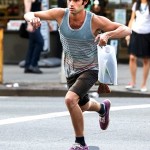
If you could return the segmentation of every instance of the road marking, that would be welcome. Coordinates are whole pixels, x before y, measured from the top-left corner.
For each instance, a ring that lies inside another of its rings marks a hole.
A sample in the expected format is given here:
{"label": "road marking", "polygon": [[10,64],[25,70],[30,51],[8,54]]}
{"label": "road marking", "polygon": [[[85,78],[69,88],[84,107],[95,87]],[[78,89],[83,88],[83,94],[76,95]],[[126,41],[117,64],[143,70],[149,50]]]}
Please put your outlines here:
{"label": "road marking", "polygon": [[141,105],[136,105],[124,106],[112,107],[111,110],[112,111],[124,110],[135,109],[139,109],[150,108],[150,104],[143,104]]}
{"label": "road marking", "polygon": [[[63,111],[65,112],[61,112],[49,113],[40,115],[28,116],[13,118],[11,118],[0,120],[0,126],[5,125],[19,123],[23,122],[34,121],[38,120],[47,119],[61,117],[67,116],[69,115],[68,111]],[[143,104],[141,105],[135,105],[125,106],[121,106],[111,107],[111,111],[129,110],[135,109],[139,109],[150,108],[150,104]],[[85,112],[88,113],[95,113],[93,112]]]}
{"label": "road marking", "polygon": [[49,113],[40,115],[28,116],[13,118],[11,118],[0,120],[0,125],[5,125],[9,124],[18,123],[30,121],[32,121],[44,119],[56,118],[59,117],[67,116],[70,114],[66,111],[64,112]]}
{"label": "road marking", "polygon": [[0,96],[0,99],[4,99],[9,98],[8,96]]}

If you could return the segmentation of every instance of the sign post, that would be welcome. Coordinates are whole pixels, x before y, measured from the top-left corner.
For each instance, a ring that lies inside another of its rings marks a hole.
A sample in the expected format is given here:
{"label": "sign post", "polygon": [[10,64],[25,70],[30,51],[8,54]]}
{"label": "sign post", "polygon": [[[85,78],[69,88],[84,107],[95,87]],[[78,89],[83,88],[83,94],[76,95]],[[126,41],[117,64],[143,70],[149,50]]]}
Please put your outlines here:
{"label": "sign post", "polygon": [[3,82],[3,28],[0,28],[0,84],[4,83]]}

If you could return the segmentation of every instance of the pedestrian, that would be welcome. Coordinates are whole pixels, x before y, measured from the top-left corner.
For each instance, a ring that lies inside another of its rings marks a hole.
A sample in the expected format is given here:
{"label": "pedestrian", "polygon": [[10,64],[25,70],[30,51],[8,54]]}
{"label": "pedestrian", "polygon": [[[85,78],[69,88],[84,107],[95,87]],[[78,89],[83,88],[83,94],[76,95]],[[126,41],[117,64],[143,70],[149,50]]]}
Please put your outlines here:
{"label": "pedestrian", "polygon": [[136,0],[132,7],[132,12],[130,21],[128,26],[132,29],[132,34],[130,38],[129,34],[126,38],[126,39],[129,44],[129,65],[131,76],[131,82],[125,87],[128,89],[133,90],[136,86],[136,81],[137,63],[137,58],[141,58],[143,63],[143,74],[142,81],[140,89],[141,92],[145,92],[147,91],[147,87],[146,85],[150,67],[150,0]]}
{"label": "pedestrian", "polygon": [[[53,8],[46,11],[34,12],[26,13],[24,16],[26,21],[30,22],[36,30],[40,25],[40,19],[45,20],[56,20],[59,26],[59,31],[64,53],[64,57],[65,73],[67,81],[68,89],[65,98],[65,102],[71,117],[72,122],[75,134],[75,144],[68,150],[89,150],[84,137],[84,124],[83,111],[94,111],[98,113],[100,119],[99,120],[101,130],[106,130],[109,124],[109,113],[111,105],[110,100],[106,99],[101,103],[99,103],[94,99],[88,97],[88,92],[98,79],[98,65],[97,48],[97,44],[101,46],[105,46],[109,38],[121,38],[131,34],[131,30],[127,27],[118,23],[112,22],[108,19],[104,17],[96,15],[84,9],[89,0],[67,0],[67,4],[68,8]],[[99,29],[104,31],[104,34],[98,34]]]}
{"label": "pedestrian", "polygon": [[[29,33],[29,41],[28,48],[25,60],[25,66],[24,73],[30,73],[41,74],[42,72],[39,68],[38,66],[38,62],[40,58],[41,53],[43,49],[44,44],[44,40],[41,33],[40,28],[39,28],[36,30],[35,31],[30,22],[27,23],[27,24],[27,30]],[[32,12],[39,11],[41,10],[42,6],[42,0],[24,0],[25,11],[26,13],[32,11]]]}
{"label": "pedestrian", "polygon": [[97,15],[105,16],[104,9],[105,5],[105,1],[103,0],[94,0],[94,1],[91,7],[91,12],[95,13]]}

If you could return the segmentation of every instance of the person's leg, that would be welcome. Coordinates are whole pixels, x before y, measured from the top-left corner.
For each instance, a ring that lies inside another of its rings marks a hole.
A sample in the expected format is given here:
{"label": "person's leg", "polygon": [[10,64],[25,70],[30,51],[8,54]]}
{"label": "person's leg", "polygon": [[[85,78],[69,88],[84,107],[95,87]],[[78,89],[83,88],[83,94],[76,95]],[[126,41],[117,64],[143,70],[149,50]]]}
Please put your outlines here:
{"label": "person's leg", "polygon": [[94,111],[98,113],[100,117],[99,121],[100,127],[102,130],[106,130],[108,128],[109,122],[109,113],[111,105],[111,104],[110,100],[106,99],[101,103],[97,102],[95,99],[91,98],[90,97],[89,103],[88,101],[85,105],[81,106],[81,110],[84,111]]}
{"label": "person's leg", "polygon": [[35,45],[34,41],[33,37],[34,39],[33,33],[29,33],[29,39],[28,48],[25,60],[25,69],[29,69],[30,65],[31,65],[32,57]]}
{"label": "person's leg", "polygon": [[80,105],[85,105],[89,100],[88,94],[87,93],[97,80],[98,71],[86,71],[82,73],[70,78],[67,78],[67,83],[69,90],[66,95],[65,100],[66,104],[70,114],[73,126],[75,133],[75,145],[73,145],[70,149],[70,150],[74,150],[74,146],[75,148],[79,148],[82,150],[88,150],[88,148],[86,145],[84,137],[84,122],[83,113],[80,107]]}
{"label": "person's leg", "polygon": [[31,64],[33,67],[37,67],[38,66],[38,62],[40,58],[41,53],[43,49],[44,43],[44,41],[40,31],[40,28],[38,28],[34,33],[34,38],[35,46],[32,58],[31,63]]}
{"label": "person's leg", "polygon": [[149,72],[150,68],[150,59],[148,58],[143,58],[143,78],[141,86],[141,90],[142,89],[146,88],[146,84]]}
{"label": "person's leg", "polygon": [[78,104],[79,98],[79,96],[75,93],[71,91],[68,91],[65,98],[65,102],[71,116],[71,118],[74,129],[76,137],[82,137],[83,135],[84,125],[83,120],[83,116],[82,111]]}
{"label": "person's leg", "polygon": [[129,58],[129,65],[131,76],[131,84],[134,86],[136,83],[136,78],[137,64],[137,60],[136,56],[135,56],[131,54]]}
{"label": "person's leg", "polygon": [[101,107],[100,103],[95,100],[96,99],[90,98],[90,101],[89,102],[82,106],[81,105],[81,109],[84,113],[84,111],[94,111],[98,112],[101,108]]}
{"label": "person's leg", "polygon": [[84,120],[82,111],[78,103],[79,101],[79,96],[75,93],[71,91],[68,91],[65,98],[65,102],[70,114],[74,130],[75,134],[75,144],[73,144],[73,146],[68,150],[77,150],[75,149],[82,150],[89,150],[89,149],[85,142],[84,135]]}
{"label": "person's leg", "polygon": [[[97,80],[98,71],[87,71],[74,78],[67,79],[67,84],[69,88],[69,90],[66,95],[65,100],[67,107],[70,113],[71,118],[75,133],[75,137],[76,137],[75,143],[78,143],[85,147],[80,149],[87,149],[86,142],[85,144],[84,137],[84,121],[82,112],[87,110],[90,111],[95,111],[99,113],[101,117],[101,118],[105,119],[105,120],[102,124],[100,119],[100,125],[103,130],[105,130],[108,126],[109,120],[109,116],[110,102],[105,100],[102,104],[98,103],[96,100],[92,99],[90,99],[87,93]],[[108,105],[105,103],[109,103],[109,106],[105,106]],[[72,150],[73,148],[69,149]]]}

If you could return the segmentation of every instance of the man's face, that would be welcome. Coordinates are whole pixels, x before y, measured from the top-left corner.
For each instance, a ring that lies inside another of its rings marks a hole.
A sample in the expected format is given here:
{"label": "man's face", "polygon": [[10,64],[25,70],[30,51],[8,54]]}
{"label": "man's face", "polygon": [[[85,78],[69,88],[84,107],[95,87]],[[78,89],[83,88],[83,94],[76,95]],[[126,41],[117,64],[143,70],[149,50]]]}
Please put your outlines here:
{"label": "man's face", "polygon": [[79,13],[80,11],[84,9],[86,3],[84,2],[82,1],[84,0],[68,0],[67,2],[69,10],[70,10],[70,13],[75,14]]}

